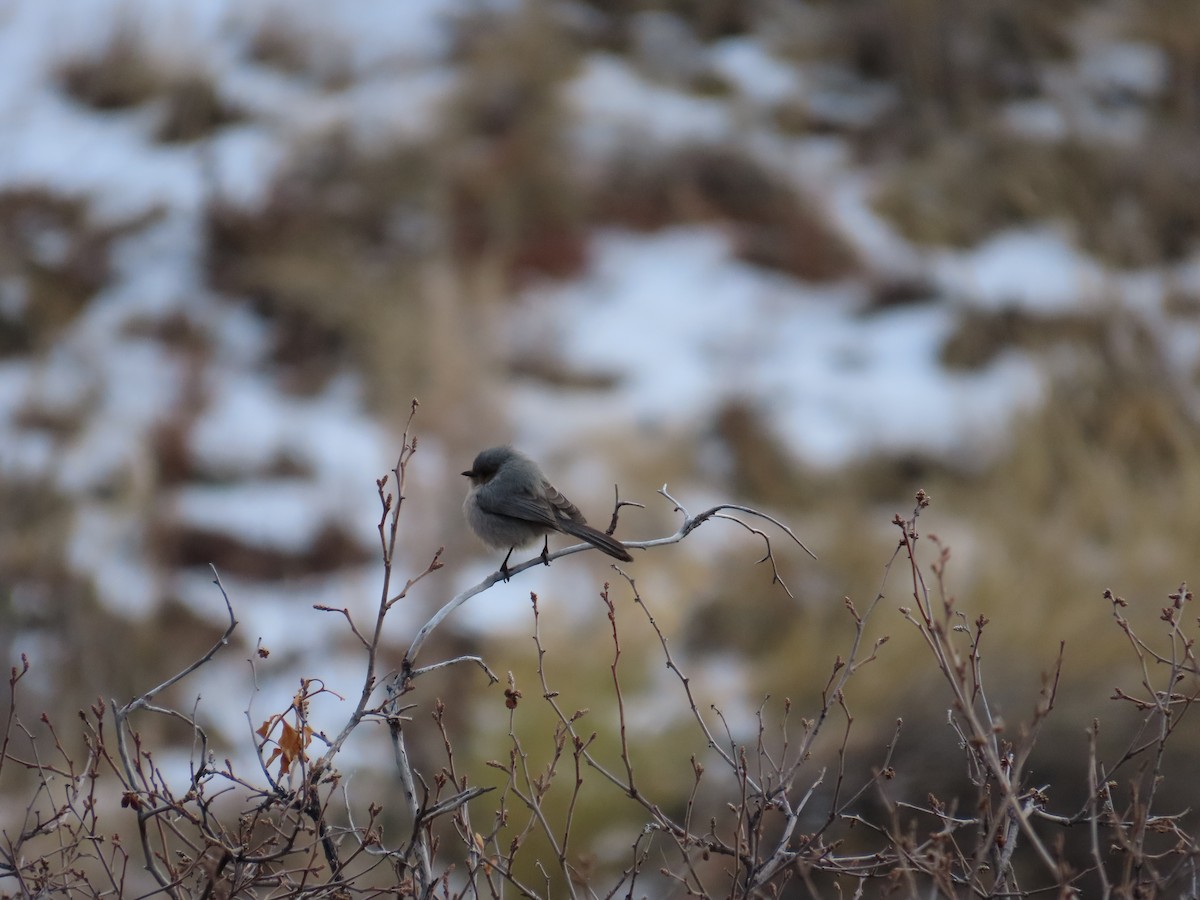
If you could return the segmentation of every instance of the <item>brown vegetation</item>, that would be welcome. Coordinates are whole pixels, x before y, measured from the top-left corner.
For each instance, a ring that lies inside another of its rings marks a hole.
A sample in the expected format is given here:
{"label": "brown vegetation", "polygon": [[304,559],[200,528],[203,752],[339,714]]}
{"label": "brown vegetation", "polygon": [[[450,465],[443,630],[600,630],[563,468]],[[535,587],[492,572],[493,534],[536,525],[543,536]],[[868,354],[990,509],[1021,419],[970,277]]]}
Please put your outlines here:
{"label": "brown vegetation", "polygon": [[60,79],[64,91],[76,101],[101,111],[118,111],[157,102],[161,105],[155,139],[163,143],[189,143],[208,136],[220,128],[242,120],[244,115],[221,97],[211,76],[199,71],[189,70],[154,56],[131,25],[118,30],[102,54],[94,58],[80,58],[69,61],[61,68]]}
{"label": "brown vegetation", "polygon": [[[921,532],[930,497],[920,490],[912,515],[893,518],[898,539],[877,593],[845,601],[835,644],[814,651],[818,681],[778,689],[748,716],[720,702],[722,684],[677,647],[677,629],[663,625],[661,598],[624,572],[598,592],[602,640],[560,644],[543,626],[542,600],[531,594],[533,650],[503,690],[482,656],[418,659],[446,615],[502,578],[498,572],[449,601],[415,636],[396,673],[382,674],[383,626],[390,610],[442,567],[441,551],[397,591],[397,535],[416,441],[407,438],[396,466],[380,483],[383,586],[374,622],[320,606],[354,636],[363,669],[363,689],[342,725],[317,710],[324,695],[320,660],[312,660],[291,705],[254,718],[250,767],[216,759],[193,709],[164,706],[161,697],[199,668],[233,664],[221,651],[237,628],[235,601],[216,583],[229,611],[226,632],[168,680],[123,704],[95,703],[70,727],[56,714],[35,722],[22,698],[33,669],[25,656],[11,671],[12,700],[0,753],[0,777],[25,786],[26,806],[11,806],[0,849],[0,875],[21,893],[158,891],[173,896],[270,890],[275,896],[388,892],[401,897],[499,895],[506,886],[532,897],[683,890],[698,897],[808,896],[817,891],[896,890],[912,895],[1115,896],[1170,893],[1188,883],[1197,851],[1187,802],[1189,756],[1176,753],[1191,706],[1200,696],[1189,590],[1181,585],[1158,615],[1166,629],[1148,638],[1145,611],[1106,590],[1110,638],[1135,664],[1070,752],[1067,768],[1043,763],[1043,747],[1064,695],[1081,702],[1069,644],[1047,654],[1004,644],[990,619],[950,588],[950,550]],[[372,723],[385,724],[399,788],[366,800],[340,769],[340,754],[349,738]],[[875,714],[864,744],[857,712],[867,707],[895,628],[905,631],[911,651],[900,692],[925,712],[916,719]],[[146,728],[159,720],[187,727],[193,747],[186,773],[166,769]],[[743,528],[764,542],[772,571],[790,543],[776,521],[741,507]],[[683,519],[673,543],[736,512],[719,506],[692,517],[674,504]],[[992,661],[1014,653],[1024,687],[996,686]],[[438,697],[437,680],[458,666],[477,676],[458,683],[467,693]],[[599,691],[577,680],[594,666],[606,671],[608,685]],[[506,723],[481,747],[471,722]],[[666,666],[667,683],[652,691],[649,662]],[[513,568],[512,577],[543,565],[536,557]],[[252,667],[268,666],[269,649],[260,646]],[[784,582],[756,589],[791,594]],[[882,627],[886,608],[899,615]]]}

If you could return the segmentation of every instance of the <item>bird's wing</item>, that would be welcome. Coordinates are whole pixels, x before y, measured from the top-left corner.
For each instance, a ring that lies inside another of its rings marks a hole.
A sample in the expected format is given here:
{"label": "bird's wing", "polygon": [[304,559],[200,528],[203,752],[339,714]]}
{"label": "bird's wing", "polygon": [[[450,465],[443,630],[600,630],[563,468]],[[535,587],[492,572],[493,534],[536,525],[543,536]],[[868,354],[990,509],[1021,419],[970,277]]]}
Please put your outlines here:
{"label": "bird's wing", "polygon": [[490,486],[486,485],[477,492],[477,503],[486,512],[544,525],[553,528],[557,527],[558,520],[551,505],[543,498],[530,493],[498,492],[487,490]]}
{"label": "bird's wing", "polygon": [[543,482],[543,490],[546,500],[553,509],[555,515],[559,521],[566,520],[579,524],[586,524],[586,520],[577,507],[556,488],[548,482]]}

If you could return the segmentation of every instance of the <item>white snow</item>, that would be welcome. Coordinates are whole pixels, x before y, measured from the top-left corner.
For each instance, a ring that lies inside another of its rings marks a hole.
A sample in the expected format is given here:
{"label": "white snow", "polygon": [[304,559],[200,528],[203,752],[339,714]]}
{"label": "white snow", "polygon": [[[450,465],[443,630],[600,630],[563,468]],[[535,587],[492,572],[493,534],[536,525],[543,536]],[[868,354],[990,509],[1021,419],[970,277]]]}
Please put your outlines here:
{"label": "white snow", "polygon": [[[134,617],[175,595],[218,625],[225,615],[208,572],[162,572],[148,530],[158,514],[195,527],[218,528],[251,545],[299,552],[330,522],[377,547],[376,479],[393,465],[399,439],[366,411],[359,375],[343,372],[314,398],[287,395],[268,370],[271,327],[238,299],[214,296],[203,273],[205,205],[215,198],[253,210],[294,147],[333,129],[380,147],[428,132],[441,100],[454,86],[448,19],[482,5],[462,0],[12,0],[0,11],[0,189],[33,188],[84,200],[97,223],[146,222],[114,246],[114,277],[37,360],[0,360],[0,470],[6,477],[51,480],[72,503],[67,563],[94,585],[102,602]],[[1161,316],[1161,299],[1170,282],[1200,294],[1200,264],[1117,278],[1077,249],[1064,229],[1048,226],[996,234],[966,252],[915,249],[870,208],[871,173],[858,168],[846,140],[753,133],[741,111],[800,99],[815,117],[859,128],[897,100],[894,86],[863,81],[836,67],[795,68],[747,37],[709,46],[704,61],[738,88],[737,98],[696,97],[647,80],[615,55],[591,54],[564,90],[581,156],[600,160],[623,148],[661,149],[698,141],[746,148],[802,187],[864,256],[867,276],[832,285],[807,284],[739,262],[728,234],[715,227],[680,227],[649,235],[608,229],[592,236],[592,264],[578,279],[528,290],[507,318],[512,352],[552,352],[570,369],[613,376],[613,391],[564,391],[523,382],[504,386],[510,428],[530,453],[577,461],[567,484],[603,482],[597,435],[620,441],[682,436],[702,441],[716,411],[730,400],[754,403],[795,457],[828,468],[877,452],[925,451],[959,457],[998,450],[1011,416],[1040,402],[1042,382],[1034,359],[1012,352],[973,374],[945,372],[937,359],[960,303],[1041,313],[1087,309],[1103,296],[1146,317],[1181,370],[1200,358],[1200,330]],[[211,76],[220,95],[250,118],[188,147],[154,144],[155,107],[101,114],[65,97],[56,77],[65,62],[98,56],[122,28],[144,39],[156,60]],[[377,566],[275,584],[225,579],[247,633],[301,659],[285,666],[264,665],[263,714],[291,698],[298,668],[323,655],[338,689],[352,691],[357,668],[336,650],[346,637],[340,618],[310,609],[315,601],[370,617],[379,589]],[[1013,106],[1003,114],[1012,126],[1054,140],[1082,90],[1144,98],[1162,91],[1162,53],[1140,44],[1116,43],[1084,57],[1080,70],[1060,72],[1047,100]],[[477,632],[530,628],[529,589],[536,582],[546,604],[594,602],[595,567],[557,565],[539,577],[498,586],[454,621]],[[195,414],[187,448],[200,468],[221,482],[160,489],[153,444],[159,426]],[[295,75],[251,59],[247,48],[261,28],[277,28],[314,53],[313,72]],[[869,278],[928,278],[935,295],[926,304],[869,312]],[[130,328],[181,316],[204,337],[195,358]],[[1136,136],[1146,116],[1096,103],[1071,127]],[[18,424],[23,409],[82,414],[79,431],[64,439]],[[438,584],[470,585],[494,571],[496,555],[481,553]],[[29,302],[19,284],[0,282],[0,315],[18,316]],[[50,263],[65,251],[65,235],[46,232],[37,252]],[[249,685],[214,669],[207,696]],[[722,496],[720,485],[697,483],[679,498]],[[392,627],[409,627],[416,605],[394,611]],[[708,552],[723,535],[706,532],[692,546]],[[245,724],[237,716],[221,723],[230,734]],[[280,462],[295,463],[296,474],[280,475]]]}
{"label": "white snow", "polygon": [[178,521],[199,529],[217,533],[224,533],[249,544],[301,553],[312,545],[331,512],[338,512],[334,498],[318,484],[298,479],[277,479],[234,485],[195,485],[182,488],[175,498],[174,509]]}
{"label": "white snow", "polygon": [[1099,43],[1085,51],[1079,63],[1079,70],[1084,80],[1097,91],[1122,91],[1141,99],[1148,99],[1160,95],[1168,85],[1170,63],[1163,48],[1145,42],[1127,41],[1114,41],[1106,43]]}
{"label": "white snow", "polygon": [[[334,380],[321,397],[299,398],[282,395],[265,376],[244,372],[214,374],[210,405],[192,430],[192,452],[217,469],[260,476],[274,465],[288,460],[310,468],[312,497],[277,484],[270,507],[255,502],[253,485],[241,500],[250,519],[270,521],[276,513],[298,520],[308,519],[310,529],[322,523],[322,514],[341,523],[370,547],[378,541],[373,516],[378,503],[374,480],[390,468],[393,453],[386,431],[365,417],[355,380],[348,376]],[[192,498],[188,507],[193,513],[238,504],[237,495],[220,500]],[[264,529],[243,523],[230,528],[262,542]],[[308,530],[276,535],[287,546],[312,537]],[[285,527],[304,529],[299,520]],[[314,506],[314,497],[325,498]]]}
{"label": "white snow", "polygon": [[735,84],[741,94],[759,105],[770,106],[797,99],[802,89],[802,79],[797,69],[771,56],[757,39],[747,36],[719,40],[710,50],[710,62],[715,70]]}
{"label": "white snow", "polygon": [[637,143],[666,146],[694,141],[714,141],[733,137],[732,124],[726,107],[717,100],[691,97],[678,91],[654,85],[642,79],[622,60],[608,55],[595,55],[587,60],[581,73],[567,86],[566,97],[579,119],[577,138],[585,153],[603,158],[635,138]]}
{"label": "white snow", "polygon": [[940,251],[932,254],[933,269],[948,294],[970,300],[988,308],[1013,307],[1050,313],[1085,307],[1098,300],[1108,279],[1098,264],[1076,249],[1062,230],[1050,226],[1000,232],[969,252]]}
{"label": "white snow", "polygon": [[1011,415],[1037,401],[1040,381],[1032,361],[1012,357],[971,376],[947,374],[937,363],[940,344],[954,323],[952,309],[927,304],[863,317],[861,288],[851,285],[818,288],[764,272],[734,259],[729,240],[716,228],[671,229],[652,235],[610,232],[596,238],[592,270],[580,281],[533,294],[521,323],[539,323],[537,340],[581,371],[611,372],[620,379],[621,390],[583,402],[579,396],[532,386],[518,388],[515,409],[518,420],[554,422],[550,432],[534,429],[530,439],[553,447],[555,435],[571,436],[650,421],[656,428],[685,433],[704,426],[724,402],[760,398],[770,411],[770,420],[795,455],[821,466],[834,466],[878,452],[917,449],[950,454],[992,445]]}
{"label": "white snow", "polygon": [[1051,142],[1059,141],[1069,136],[1070,129],[1061,107],[1052,101],[1042,98],[1009,103],[1003,111],[1002,120],[1011,131],[1024,137]]}

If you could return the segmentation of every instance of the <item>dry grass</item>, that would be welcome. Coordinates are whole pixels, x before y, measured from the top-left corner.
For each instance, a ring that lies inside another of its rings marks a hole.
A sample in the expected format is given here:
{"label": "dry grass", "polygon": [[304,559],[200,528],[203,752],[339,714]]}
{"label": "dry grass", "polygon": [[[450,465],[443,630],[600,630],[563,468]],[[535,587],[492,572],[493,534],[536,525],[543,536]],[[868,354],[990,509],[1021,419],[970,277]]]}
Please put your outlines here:
{"label": "dry grass", "polygon": [[[698,565],[690,558],[659,554],[668,631],[692,667],[719,669],[735,653],[752,665],[751,687],[794,684],[793,699],[811,707],[830,671],[846,621],[842,596],[865,602],[877,588],[895,537],[882,523],[910,505],[914,488],[927,487],[936,503],[920,524],[945,536],[955,551],[950,575],[964,610],[994,618],[986,660],[994,701],[1019,721],[1020,702],[1066,636],[1071,687],[1038,767],[1055,785],[1078,781],[1081,735],[1097,691],[1107,691],[1122,663],[1100,591],[1110,585],[1140,601],[1151,626],[1157,598],[1192,571],[1200,535],[1192,500],[1200,489],[1200,430],[1145,337],[1131,322],[1084,315],[1034,319],[1012,312],[967,314],[942,354],[950,368],[977,369],[1005,349],[1069,350],[1079,367],[1056,378],[1047,408],[1014,426],[1011,447],[990,470],[908,454],[861,462],[832,473],[808,472],[774,436],[764,413],[753,402],[731,402],[670,446],[632,449],[618,437],[607,438],[646,483],[666,469],[679,481],[704,469],[695,448],[714,442],[731,464],[730,493],[778,512],[819,549],[821,559],[784,562],[799,599],[793,603],[739,552]],[[473,293],[454,289],[491,276],[493,300],[525,273],[568,275],[580,269],[589,216],[647,229],[694,221],[725,223],[742,236],[742,258],[813,280],[853,273],[858,261],[787,186],[735,150],[688,147],[669,159],[620,160],[590,209],[564,155],[555,85],[572,71],[573,51],[556,44],[554,26],[533,16],[514,25],[483,18],[464,27],[458,52],[468,75],[450,106],[446,132],[428,144],[369,154],[336,136],[298,159],[258,213],[215,207],[210,218],[210,270],[217,288],[252,301],[277,330],[274,370],[297,393],[317,392],[345,367],[364,370],[379,408],[475,364],[469,331],[497,321]],[[1082,243],[1116,264],[1133,265],[1182,257],[1200,233],[1200,199],[1183,128],[1128,158],[1078,141],[1053,148],[991,134],[935,138],[880,196],[880,207],[915,240],[970,246],[1001,227],[1056,218],[1074,223]],[[968,119],[999,100],[1036,92],[1036,67],[1063,54],[1064,7],[1017,1],[964,7],[925,2],[855,4],[833,50],[866,77],[896,79],[910,104],[940,122]],[[9,597],[37,583],[53,603],[5,606],[3,634],[61,626],[86,650],[64,662],[79,684],[119,682],[122,691],[155,682],[140,668],[111,673],[102,652],[130,631],[107,617],[58,561],[65,508],[0,484],[7,524],[0,560]],[[946,701],[935,675],[913,673],[917,639],[897,614],[904,591],[894,584],[876,628],[894,638],[849,699],[860,728],[849,746],[849,770],[869,771],[897,714],[908,722],[896,767],[932,792],[956,790],[962,763],[942,734]],[[0,205],[5,247],[39,301],[4,346],[14,353],[45,346],[107,276],[107,246],[92,233],[81,209],[52,200],[8,197]],[[163,526],[157,551],[166,566],[210,562],[253,577],[277,577],[361,562],[362,550],[345,535],[328,531],[309,555],[260,551],[224,536]],[[575,651],[561,660],[565,695],[611,719],[615,710],[596,685],[608,678],[603,612],[597,608],[585,634],[556,638]],[[200,471],[187,452],[187,422],[163,428],[155,452],[163,485],[230,474]],[[119,109],[162,95],[128,58],[88,103]],[[640,772],[656,784],[688,773],[655,769],[681,736],[670,727],[638,743]],[[654,673],[634,661],[662,659],[646,633],[626,640],[629,696],[654,689]],[[46,274],[26,241],[31,215],[74,248]],[[551,362],[522,362],[510,374],[587,388],[610,386],[604,375],[581,379]],[[1193,102],[1192,37],[1180,36],[1172,50],[1179,109]],[[749,5],[718,4],[697,30],[707,37],[736,32]],[[184,352],[204,353],[206,341],[183,321],[171,321],[152,334]],[[537,694],[533,655],[525,637],[505,651],[529,697]],[[141,634],[202,632],[181,608],[169,605]],[[614,823],[611,804],[587,800],[578,810],[579,831],[592,834]],[[881,285],[877,306],[919,301],[928,294],[924,284]],[[494,692],[466,714],[503,733],[502,699]],[[303,52],[267,43],[254,51],[271,65],[304,67]],[[73,422],[30,408],[24,424],[69,435]],[[424,279],[435,262],[454,272],[447,294],[432,294]],[[539,705],[527,734],[548,735],[556,723]],[[984,42],[978,57],[959,56],[962,35]],[[445,413],[475,433],[480,424],[458,407]]]}
{"label": "dry grass", "polygon": [[[1027,698],[1050,667],[1060,640],[1067,641],[1064,685],[1054,723],[1043,739],[1036,763],[1038,783],[1053,783],[1056,808],[1082,803],[1087,789],[1077,776],[1086,753],[1084,730],[1096,714],[1105,717],[1100,753],[1119,757],[1136,717],[1110,700],[1113,684],[1137,684],[1142,675],[1101,593],[1109,587],[1128,597],[1138,633],[1156,634],[1165,594],[1182,579],[1193,583],[1200,532],[1192,500],[1200,489],[1200,427],[1159,366],[1159,357],[1116,316],[1081,329],[1068,322],[1052,345],[1072,348],[1080,365],[1057,376],[1045,409],[1014,425],[1009,448],[996,465],[984,470],[933,460],[873,460],[794,485],[795,470],[756,437],[763,429],[749,409],[725,410],[722,438],[731,454],[739,495],[781,503],[784,518],[816,545],[821,561],[800,560],[789,576],[801,602],[788,605],[753,568],[736,577],[726,561],[713,564],[711,589],[683,596],[688,625],[675,631],[697,660],[738,645],[760,691],[776,691],[785,683],[798,709],[810,705],[827,677],[848,619],[840,600],[847,595],[862,609],[877,589],[895,536],[881,526],[920,486],[929,489],[935,504],[922,518],[922,534],[938,533],[952,549],[948,582],[967,621],[982,613],[991,620],[983,654],[991,701],[1011,726],[1028,716]],[[848,700],[857,729],[848,750],[847,770],[876,767],[896,717],[904,718],[904,737],[893,761],[898,773],[943,799],[962,795],[961,768],[942,745],[949,695],[931,674],[915,671],[913,661],[927,652],[896,608],[912,603],[905,583],[892,582],[870,636],[892,637]],[[1180,783],[1176,809],[1196,803],[1200,785]],[[1067,841],[1067,855],[1078,864],[1086,850]],[[1026,349],[1052,351],[1050,341],[1029,340]]]}
{"label": "dry grass", "polygon": [[100,55],[94,58],[80,58],[67,62],[60,70],[59,77],[64,91],[78,102],[98,110],[106,111],[127,109],[148,102],[162,90],[164,83],[162,68],[148,54],[141,40],[131,28],[118,30]]}
{"label": "dry grass", "polygon": [[190,143],[206,137],[222,127],[243,120],[243,113],[222,99],[211,76],[155,57],[131,26],[118,30],[113,38],[97,57],[72,59],[60,69],[59,78],[63,90],[77,102],[102,111],[118,111],[156,102],[161,107],[154,138],[163,143]]}
{"label": "dry grass", "polygon": [[652,0],[641,4],[644,8],[662,9],[675,14],[691,25],[700,39],[706,42],[726,37],[741,35],[751,31],[762,15],[764,4],[750,0]]}
{"label": "dry grass", "polygon": [[[1200,491],[1200,427],[1149,338],[1124,316],[1114,313],[1044,324],[1002,316],[999,334],[987,335],[988,321],[979,320],[980,347],[956,350],[962,364],[978,364],[1006,345],[1059,359],[1046,407],[1013,425],[1008,446],[995,463],[982,468],[976,460],[887,455],[827,472],[806,471],[773,436],[768,420],[750,403],[730,403],[716,415],[710,430],[731,465],[727,483],[737,497],[776,510],[815,546],[820,562],[798,558],[790,572],[800,603],[791,613],[777,609],[764,619],[776,624],[770,636],[749,640],[770,684],[789,671],[796,684],[811,684],[828,661],[820,654],[829,628],[839,626],[843,595],[862,605],[875,593],[893,538],[885,524],[894,512],[903,512],[916,488],[926,488],[935,500],[923,527],[942,536],[954,549],[950,572],[964,610],[993,617],[996,647],[1021,647],[1029,659],[997,655],[990,663],[995,677],[1050,656],[1061,638],[1078,648],[1075,673],[1085,681],[1115,664],[1122,645],[1109,637],[1113,626],[1101,594],[1106,587],[1151,603],[1181,580],[1194,581],[1200,530],[1191,499]],[[718,565],[715,584],[684,601],[697,622],[710,622],[714,647],[741,633],[729,617],[775,608],[759,599],[771,591],[753,568],[729,581]],[[879,625],[898,641],[881,661],[877,695],[864,700],[873,708],[887,709],[902,691],[907,628],[893,614]],[[1108,655],[1082,649],[1102,633]]]}
{"label": "dry grass", "polygon": [[892,83],[898,90],[901,102],[881,139],[894,147],[928,139],[950,128],[976,123],[1000,101],[1040,94],[1040,73],[1047,62],[1061,60],[1073,53],[1068,29],[1080,4],[1076,1],[1048,4],[1032,0],[988,0],[967,4],[947,0],[862,0],[853,4],[825,3],[814,6],[806,15],[780,19],[791,26],[780,35],[779,45],[798,57],[838,63],[867,81]]}
{"label": "dry grass", "polygon": [[[393,354],[395,364],[418,368],[422,363],[404,350],[418,351],[420,313],[415,294],[416,263],[424,251],[420,232],[431,161],[421,149],[402,147],[387,155],[364,156],[343,136],[334,136],[300,156],[277,184],[263,209],[251,212],[216,205],[209,214],[208,269],[215,288],[250,300],[258,312],[277,326],[272,362],[284,387],[306,395],[321,390],[332,376],[358,361],[375,377],[384,374],[371,368]],[[397,348],[393,342],[407,338],[411,346]],[[383,384],[394,386],[394,378],[385,378]]]}
{"label": "dry grass", "polygon": [[747,262],[807,280],[820,281],[844,277],[856,271],[858,262],[852,250],[790,183],[734,146],[690,145],[662,155],[632,153],[614,160],[593,189],[594,216],[600,221],[648,231],[678,224],[712,222],[727,224],[733,232],[737,256]]}
{"label": "dry grass", "polygon": [[[1160,2],[1106,10],[1115,35],[1150,41],[1166,53],[1169,81],[1161,97],[1143,101],[1153,126],[1135,146],[1119,146],[1094,138],[1073,137],[1057,142],[1031,141],[993,127],[997,110],[1008,101],[1042,96],[1047,63],[1067,61],[1074,54],[1072,28],[1086,8],[1076,2],[1049,5],[1021,0],[960,4],[945,0],[865,1],[847,6],[827,4],[792,22],[793,37],[780,42],[800,56],[841,63],[868,81],[895,86],[901,102],[857,136],[859,149],[872,158],[901,160],[876,204],[911,240],[936,245],[969,246],[1006,227],[1050,220],[1068,223],[1083,249],[1120,268],[1146,266],[1185,258],[1200,240],[1200,179],[1194,161],[1200,117],[1200,45],[1195,11],[1190,6]],[[795,132],[814,127],[801,110],[780,110],[784,127]]]}
{"label": "dry grass", "polygon": [[977,370],[987,367],[1001,354],[1011,350],[1044,351],[1057,346],[1093,346],[1105,338],[1108,326],[1101,315],[1085,312],[1043,315],[1013,307],[993,310],[968,307],[959,314],[955,330],[941,346],[940,360],[948,369]]}
{"label": "dry grass", "polygon": [[898,226],[907,237],[920,243],[968,247],[1004,228],[1053,221],[1068,223],[1084,249],[1115,266],[1141,266],[1176,260],[1188,253],[1200,236],[1200,178],[1183,134],[1158,130],[1136,152],[1072,139],[1052,145],[991,131],[944,138],[930,152],[898,167],[877,197],[876,208]]}
{"label": "dry grass", "polygon": [[1133,37],[1150,41],[1166,52],[1168,64],[1168,81],[1166,91],[1162,99],[1162,113],[1164,118],[1175,123],[1194,134],[1200,126],[1200,7],[1187,3],[1175,3],[1168,0],[1149,0],[1131,7],[1129,31]]}
{"label": "dry grass", "polygon": [[0,356],[19,355],[45,350],[106,282],[110,273],[109,248],[121,228],[95,226],[90,220],[87,202],[35,189],[16,189],[0,194],[0,277],[6,282],[4,290],[13,294],[0,313]]}
{"label": "dry grass", "polygon": [[583,0],[593,14],[588,34],[592,46],[619,53],[627,52],[633,44],[632,20],[638,14],[648,12],[663,12],[673,14],[701,41],[706,43],[723,38],[751,33],[757,24],[762,22],[771,5],[759,0]]}
{"label": "dry grass", "polygon": [[189,73],[170,78],[163,96],[164,108],[155,136],[162,143],[189,143],[203,139],[223,127],[243,121],[245,117],[241,111],[223,100],[211,79],[199,73]]}
{"label": "dry grass", "polygon": [[[73,711],[97,702],[98,697],[129,696],[160,679],[177,659],[212,638],[207,629],[182,607],[167,599],[145,618],[135,622],[99,603],[86,574],[72,571],[66,561],[66,545],[71,536],[74,506],[47,481],[0,478],[0,656],[6,664],[17,665],[23,652],[35,658],[40,675],[29,683],[18,713],[33,722],[43,710],[54,709]],[[156,724],[152,740],[159,740],[167,733]],[[175,733],[172,740],[188,736]]]}
{"label": "dry grass", "polygon": [[149,549],[157,564],[168,570],[214,565],[219,572],[252,580],[283,581],[311,575],[341,571],[367,562],[374,557],[355,537],[336,525],[327,524],[317,534],[308,547],[287,549],[249,543],[220,530],[193,527],[165,520],[152,527],[153,545]]}
{"label": "dry grass", "polygon": [[756,504],[770,504],[776,507],[802,507],[812,502],[820,489],[818,480],[799,463],[775,435],[765,414],[755,403],[746,399],[730,399],[717,410],[712,425],[712,435],[729,455],[731,471],[727,486],[738,496]]}
{"label": "dry grass", "polygon": [[255,62],[293,76],[306,78],[331,91],[346,87],[352,83],[354,75],[351,63],[350,49],[328,34],[315,33],[299,26],[285,15],[275,14],[264,19],[251,37],[248,56]]}
{"label": "dry grass", "polygon": [[458,261],[469,264],[492,255],[516,277],[533,274],[563,277],[578,273],[585,260],[581,199],[567,140],[568,118],[559,97],[560,84],[575,72],[580,52],[548,10],[532,4],[516,16],[475,15],[458,22],[456,61],[463,75],[459,88],[446,104],[438,150],[446,194],[444,209],[451,243]]}
{"label": "dry grass", "polygon": [[457,21],[454,56],[463,78],[447,100],[437,133],[418,143],[366,150],[346,135],[332,134],[301,150],[260,210],[249,212],[215,206],[210,216],[210,273],[219,290],[250,299],[261,314],[275,324],[278,336],[272,360],[282,384],[298,394],[319,392],[337,372],[359,366],[365,373],[374,406],[386,413],[395,396],[446,397],[461,412],[469,385],[488,381],[495,359],[489,334],[515,283],[528,277],[565,276],[578,272],[586,261],[583,212],[562,133],[567,123],[557,99],[559,82],[572,73],[576,54],[555,20],[537,7],[517,16],[480,14]]}

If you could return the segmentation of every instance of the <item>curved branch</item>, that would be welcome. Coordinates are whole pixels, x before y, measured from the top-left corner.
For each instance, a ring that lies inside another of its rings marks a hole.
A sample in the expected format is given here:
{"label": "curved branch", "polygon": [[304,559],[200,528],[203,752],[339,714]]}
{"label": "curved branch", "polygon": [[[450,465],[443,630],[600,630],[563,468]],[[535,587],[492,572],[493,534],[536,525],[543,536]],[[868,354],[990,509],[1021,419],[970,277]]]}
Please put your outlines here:
{"label": "curved branch", "polygon": [[[644,550],[654,547],[678,543],[706,521],[716,518],[732,521],[766,541],[767,552],[761,561],[771,561],[773,569],[773,582],[781,584],[790,597],[790,591],[779,575],[770,541],[765,533],[733,516],[723,515],[724,510],[732,510],[760,518],[776,526],[813,559],[818,558],[796,535],[791,528],[768,514],[754,508],[735,504],[719,504],[693,516],[668,492],[666,484],[657,492],[673,504],[676,511],[683,515],[683,521],[676,532],[666,537],[641,541],[622,541],[629,550]],[[414,670],[415,660],[431,632],[454,611],[473,597],[505,579],[504,571],[498,570],[482,581],[458,594],[445,604],[419,629],[405,654],[401,669],[401,677],[404,682],[425,670]],[[563,557],[595,548],[587,543],[579,543],[553,552],[544,557],[540,554],[507,569],[508,579],[532,567],[543,565]],[[629,502],[618,501],[619,505],[636,505]]]}

